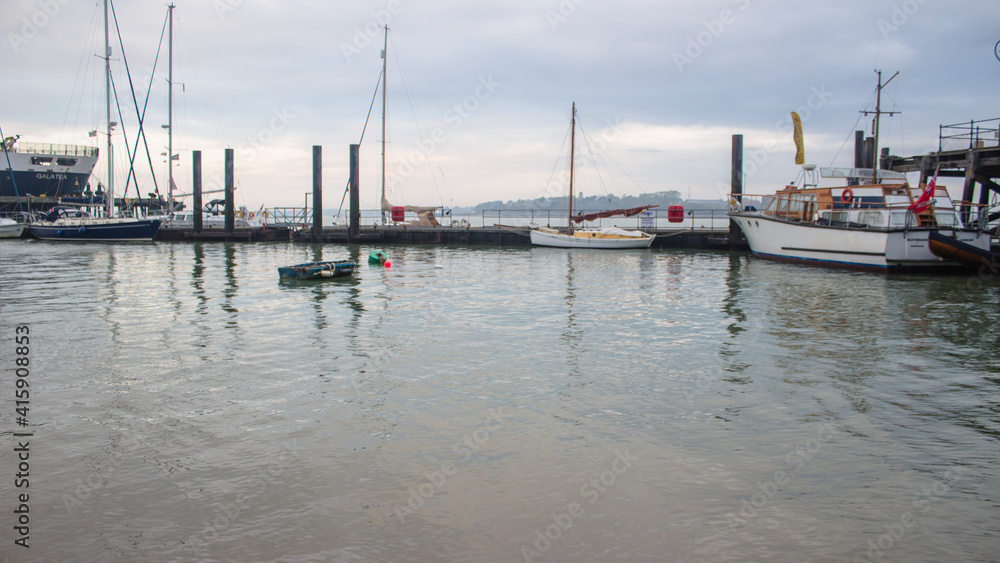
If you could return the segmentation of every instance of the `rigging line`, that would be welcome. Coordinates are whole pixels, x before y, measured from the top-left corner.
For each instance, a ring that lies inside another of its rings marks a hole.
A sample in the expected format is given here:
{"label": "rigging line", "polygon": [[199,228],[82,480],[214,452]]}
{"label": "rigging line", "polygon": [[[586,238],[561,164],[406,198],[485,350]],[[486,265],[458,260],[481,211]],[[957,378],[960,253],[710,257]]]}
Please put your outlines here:
{"label": "rigging line", "polygon": [[181,41],[187,49],[198,83],[202,90],[208,103],[208,108],[213,120],[213,126],[215,126],[217,135],[223,140],[224,146],[231,148],[231,145],[226,138],[221,120],[216,110],[206,83],[195,58],[193,51],[182,26],[183,18],[175,18],[177,30],[180,36]]}
{"label": "rigging line", "polygon": [[[423,119],[422,114],[418,116],[419,108],[414,108],[414,96],[411,95],[411,91],[409,85],[409,81],[398,54],[400,50],[395,44],[393,39],[393,54],[400,72],[404,89],[414,120],[418,135],[421,140],[426,138],[421,128],[419,120]],[[424,152],[426,159],[428,168],[431,174],[431,179],[437,193],[439,201],[443,204],[444,198],[443,198],[435,176],[432,163],[431,164],[432,156],[429,152]]]}
{"label": "rigging line", "polygon": [[[135,94],[134,85],[131,76],[116,14],[113,3],[111,3],[112,12],[122,54],[122,59],[125,66],[134,105],[139,119],[137,137],[134,149],[129,156],[129,171],[126,180],[126,192],[130,180],[135,176],[134,167],[134,161],[137,154],[140,136],[146,151],[147,159],[149,165],[155,192],[159,193],[156,177],[143,125],[146,111],[152,87],[152,83],[155,78],[155,71],[163,40],[169,15],[165,18],[151,73],[150,82],[143,108],[140,112]],[[136,176],[135,181],[135,187],[138,198],[141,202],[142,197]],[[168,166],[172,166],[172,155],[168,155]]]}
{"label": "rigging line", "polygon": [[[363,141],[370,118],[378,93],[383,77],[382,71],[380,70],[379,78],[377,82],[366,118],[364,123],[363,128],[358,144],[360,148]],[[350,188],[350,178],[348,178],[339,208],[336,217],[339,218],[343,209],[343,205]]]}
{"label": "rigging line", "polygon": [[[77,71],[74,81],[68,106],[64,117],[63,130],[65,130],[71,108],[72,108],[77,86],[79,82],[81,74],[81,70],[84,66],[84,61],[88,62],[87,67],[88,71],[90,58],[86,54],[93,52],[92,46],[96,35],[95,31],[98,18],[98,12],[96,7],[90,27],[91,31],[88,36],[85,46],[81,53]],[[75,117],[73,128],[74,132],[79,118],[79,109],[82,105],[83,91],[81,87],[80,103],[77,107],[77,113]],[[84,70],[84,77],[88,73]],[[62,138],[60,134],[60,143]]]}
{"label": "rigging line", "polygon": [[[831,160],[830,166],[832,167],[842,151],[857,129],[858,124],[865,116],[864,111],[860,111],[857,119],[850,129],[843,143]],[[873,91],[865,102],[863,107],[867,108],[874,99],[877,91]]]}
{"label": "rigging line", "polygon": [[[602,153],[613,163],[636,185],[639,189],[644,189],[642,185],[629,174],[627,170],[623,167],[606,151],[602,148],[598,147],[601,153]],[[609,177],[613,177],[610,172],[606,164],[605,166],[608,171]],[[622,194],[624,197],[624,193],[622,190]]]}
{"label": "rigging line", "polygon": [[559,150],[557,158],[552,171],[548,180],[545,185],[545,188],[543,192],[543,197],[548,192],[548,188],[552,183],[555,174],[560,162],[562,154],[570,135],[570,130],[572,127],[572,125],[567,125],[567,129],[563,140]]}
{"label": "rigging line", "polygon": [[579,126],[584,144],[593,163],[597,176],[598,183],[605,194],[606,198],[610,201],[610,199],[607,187],[600,173],[600,166],[596,155],[591,144],[590,136],[583,124],[581,119],[578,117],[577,121]]}

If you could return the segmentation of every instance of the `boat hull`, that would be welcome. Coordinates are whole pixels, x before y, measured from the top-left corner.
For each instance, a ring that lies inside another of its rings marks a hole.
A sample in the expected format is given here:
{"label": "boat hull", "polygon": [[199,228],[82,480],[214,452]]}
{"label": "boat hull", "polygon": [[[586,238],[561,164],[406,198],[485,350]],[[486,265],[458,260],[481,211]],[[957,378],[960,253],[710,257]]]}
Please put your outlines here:
{"label": "boat hull", "polygon": [[58,241],[91,242],[100,241],[147,242],[152,241],[161,224],[159,220],[116,220],[112,219],[107,221],[95,220],[59,221],[52,223],[42,223],[32,224],[28,226],[30,233],[41,240]]}
{"label": "boat hull", "polygon": [[307,263],[278,268],[279,278],[284,279],[303,280],[322,279],[347,276],[352,275],[358,263],[348,260],[343,261],[319,262]]}
{"label": "boat hull", "polygon": [[[649,248],[655,236],[641,232],[635,237],[622,237],[606,238],[600,237],[598,231],[592,231],[595,236],[575,236],[554,232],[549,233],[534,228],[530,233],[531,244],[541,246],[567,248],[614,249],[626,249]],[[581,231],[587,234],[588,231]]]}
{"label": "boat hull", "polygon": [[[50,197],[82,196],[86,191],[90,175],[98,159],[97,148],[73,145],[29,144],[21,143],[11,148],[6,155],[0,154],[3,159],[4,173],[0,175],[0,196],[5,197],[25,196]],[[7,157],[10,161],[8,167]]]}
{"label": "boat hull", "polygon": [[[732,214],[731,218],[740,226],[753,253],[761,257],[782,261],[825,266],[881,271],[906,270],[942,270],[962,268],[962,264],[936,256],[929,247],[928,238],[933,229],[870,229],[848,228],[784,221],[753,214]],[[948,229],[960,240],[976,247],[988,249],[990,241],[988,234],[970,230]]]}
{"label": "boat hull", "polygon": [[939,232],[931,232],[928,237],[929,247],[934,254],[944,259],[963,264],[969,267],[978,269],[985,267],[996,272],[1000,266],[1000,253],[992,251],[988,247],[982,248],[967,243],[953,237],[947,236]]}
{"label": "boat hull", "polygon": [[27,225],[22,223],[12,222],[14,221],[8,222],[5,220],[0,223],[0,238],[20,238]]}

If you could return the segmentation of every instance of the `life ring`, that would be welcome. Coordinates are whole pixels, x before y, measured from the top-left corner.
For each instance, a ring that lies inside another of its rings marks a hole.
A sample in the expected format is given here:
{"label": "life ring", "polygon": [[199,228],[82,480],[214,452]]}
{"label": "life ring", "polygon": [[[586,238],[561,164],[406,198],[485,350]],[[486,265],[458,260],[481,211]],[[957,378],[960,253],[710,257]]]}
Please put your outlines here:
{"label": "life ring", "polygon": [[841,198],[844,203],[852,201],[853,197],[853,193],[851,189],[847,187],[842,194]]}

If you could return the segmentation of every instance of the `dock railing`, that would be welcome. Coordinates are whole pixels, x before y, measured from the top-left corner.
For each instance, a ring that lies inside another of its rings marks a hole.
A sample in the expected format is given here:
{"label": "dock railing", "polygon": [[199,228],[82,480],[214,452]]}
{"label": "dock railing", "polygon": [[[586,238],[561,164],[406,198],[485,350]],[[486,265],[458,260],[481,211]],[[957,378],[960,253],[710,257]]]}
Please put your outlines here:
{"label": "dock railing", "polygon": [[1000,145],[1000,118],[991,119],[946,125],[939,125],[939,152],[943,151],[947,140],[951,145],[955,145],[950,141],[961,141],[963,149],[967,140],[969,149]]}
{"label": "dock railing", "polygon": [[[682,222],[671,222],[666,209],[654,209],[632,217],[609,217],[574,225],[578,227],[598,228],[614,226],[629,229],[652,230],[709,230],[728,233],[730,222],[727,209],[711,209],[685,209]],[[434,214],[441,227],[466,228],[502,226],[528,228],[532,222],[542,226],[563,227],[567,225],[566,211],[520,209],[486,210],[464,214],[445,209]],[[297,220],[287,222],[308,227],[311,223],[311,213],[303,213],[303,208],[273,208],[274,218],[268,222],[277,222],[277,217],[284,217],[282,210],[287,210],[288,216]],[[379,209],[361,210],[361,226],[382,225],[382,216]],[[346,225],[347,216],[343,213],[339,216],[324,215],[324,225]],[[409,212],[406,216],[407,222],[416,219],[416,215]],[[598,210],[578,210],[583,214],[594,213]]]}

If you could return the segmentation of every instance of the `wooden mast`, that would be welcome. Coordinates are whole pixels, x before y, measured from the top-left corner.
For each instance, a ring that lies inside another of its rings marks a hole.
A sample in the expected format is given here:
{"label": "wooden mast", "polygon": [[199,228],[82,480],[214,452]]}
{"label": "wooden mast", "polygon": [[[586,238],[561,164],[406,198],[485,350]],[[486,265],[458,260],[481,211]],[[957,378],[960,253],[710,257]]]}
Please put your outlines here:
{"label": "wooden mast", "polygon": [[571,147],[570,164],[569,187],[569,197],[568,232],[571,236],[573,232],[573,196],[574,160],[575,138],[575,117],[576,113],[575,108],[575,101],[572,105],[571,130]]}
{"label": "wooden mast", "polygon": [[[881,90],[894,78],[898,75],[898,71],[883,84],[881,81],[881,70],[876,70],[878,77],[878,85],[876,95],[876,107],[874,113],[875,116],[873,132],[874,138],[873,160],[872,183],[873,185],[878,183],[877,172],[879,165],[878,159],[879,157],[878,148],[880,117],[881,113],[886,113],[892,115],[899,112],[881,112],[880,105]],[[866,114],[871,112],[865,112]]]}

